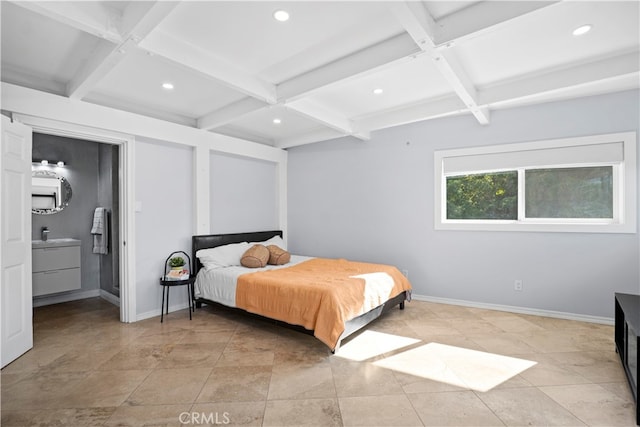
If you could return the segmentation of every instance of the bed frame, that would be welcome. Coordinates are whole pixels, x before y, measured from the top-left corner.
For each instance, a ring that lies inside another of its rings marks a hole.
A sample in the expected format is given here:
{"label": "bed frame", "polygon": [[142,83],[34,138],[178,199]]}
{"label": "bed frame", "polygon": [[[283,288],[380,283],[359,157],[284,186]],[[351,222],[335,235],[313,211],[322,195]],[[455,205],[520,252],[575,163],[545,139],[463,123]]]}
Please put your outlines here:
{"label": "bed frame", "polygon": [[[228,244],[244,242],[259,242],[267,240],[275,236],[284,236],[281,230],[268,231],[241,233],[206,235],[196,235],[192,236],[192,273],[196,275],[202,266],[195,253],[200,249],[211,248]],[[408,297],[406,291],[367,312],[346,322],[344,331],[341,335],[333,352],[338,350],[343,340],[356,332],[376,319],[389,310],[398,305],[401,310],[404,309],[404,304]],[[201,308],[203,303],[220,307],[224,307],[229,310],[242,312],[261,319],[266,319],[277,324],[308,334],[313,334],[313,331],[306,329],[302,326],[290,324],[248,312],[244,310],[225,306],[216,302],[194,296],[194,304],[196,308]]]}

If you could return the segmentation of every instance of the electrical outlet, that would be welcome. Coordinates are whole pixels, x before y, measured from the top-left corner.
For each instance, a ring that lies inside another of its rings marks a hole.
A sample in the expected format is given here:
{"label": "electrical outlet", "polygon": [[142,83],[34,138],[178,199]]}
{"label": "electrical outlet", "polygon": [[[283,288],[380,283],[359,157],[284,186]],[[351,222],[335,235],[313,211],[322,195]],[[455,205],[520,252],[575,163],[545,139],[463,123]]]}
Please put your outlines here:
{"label": "electrical outlet", "polygon": [[522,291],[523,289],[523,281],[518,279],[514,281],[514,290],[517,291]]}
{"label": "electrical outlet", "polygon": [[404,269],[405,270],[401,270],[401,273],[407,278],[409,278],[409,274],[408,270]]}

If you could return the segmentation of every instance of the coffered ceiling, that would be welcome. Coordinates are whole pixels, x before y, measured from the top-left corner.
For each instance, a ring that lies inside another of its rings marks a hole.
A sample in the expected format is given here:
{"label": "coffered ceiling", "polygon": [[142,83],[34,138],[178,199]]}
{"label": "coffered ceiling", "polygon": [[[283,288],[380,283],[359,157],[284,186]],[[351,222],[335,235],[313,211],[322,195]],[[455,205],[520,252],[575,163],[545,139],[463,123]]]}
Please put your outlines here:
{"label": "coffered ceiling", "polygon": [[[451,115],[463,115],[483,126],[491,126],[491,112],[499,108],[640,88],[640,1],[421,1],[114,1],[44,2],[4,0],[1,4],[1,75],[2,81],[277,147],[286,148],[348,135],[366,141],[375,130],[397,125]],[[274,19],[275,11],[286,11],[290,18],[283,22]],[[573,31],[584,25],[591,25],[588,33],[574,36]],[[173,89],[162,88],[168,82]]]}

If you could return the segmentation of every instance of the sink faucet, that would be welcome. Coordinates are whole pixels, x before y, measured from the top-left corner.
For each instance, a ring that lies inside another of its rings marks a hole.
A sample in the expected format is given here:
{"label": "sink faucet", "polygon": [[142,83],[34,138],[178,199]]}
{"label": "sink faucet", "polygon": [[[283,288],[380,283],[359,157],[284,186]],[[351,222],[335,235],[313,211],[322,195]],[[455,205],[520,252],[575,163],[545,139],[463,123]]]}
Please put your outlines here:
{"label": "sink faucet", "polygon": [[48,228],[49,227],[42,227],[41,234],[41,240],[43,241],[47,241],[48,235],[50,231]]}

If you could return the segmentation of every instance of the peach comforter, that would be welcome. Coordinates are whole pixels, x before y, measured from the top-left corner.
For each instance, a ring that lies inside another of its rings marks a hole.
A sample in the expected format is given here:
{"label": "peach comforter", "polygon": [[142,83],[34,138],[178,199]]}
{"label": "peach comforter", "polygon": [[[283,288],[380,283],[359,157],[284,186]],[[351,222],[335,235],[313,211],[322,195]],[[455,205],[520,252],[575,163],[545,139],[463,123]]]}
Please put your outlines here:
{"label": "peach comforter", "polygon": [[345,328],[345,322],[378,306],[406,290],[411,291],[411,284],[397,268],[387,265],[356,262],[339,259],[314,258],[291,267],[260,272],[243,274],[238,279],[236,293],[236,306],[250,312],[314,330],[314,336],[334,350]]}

